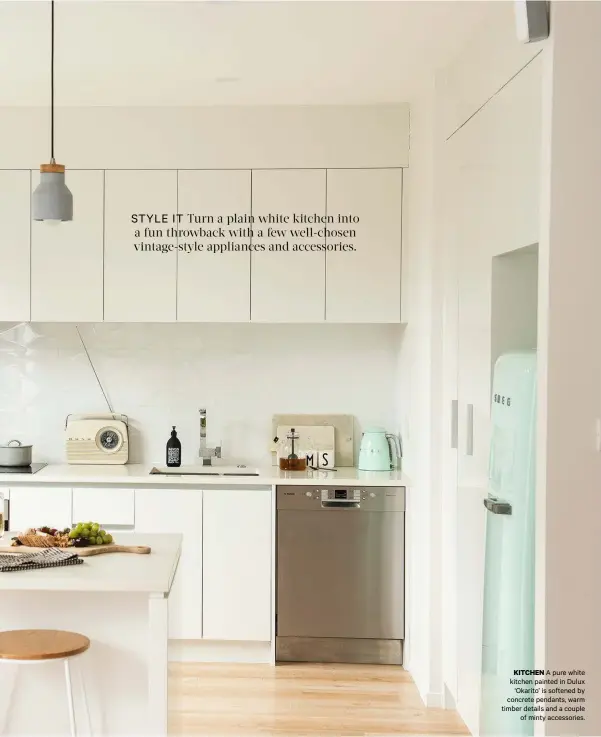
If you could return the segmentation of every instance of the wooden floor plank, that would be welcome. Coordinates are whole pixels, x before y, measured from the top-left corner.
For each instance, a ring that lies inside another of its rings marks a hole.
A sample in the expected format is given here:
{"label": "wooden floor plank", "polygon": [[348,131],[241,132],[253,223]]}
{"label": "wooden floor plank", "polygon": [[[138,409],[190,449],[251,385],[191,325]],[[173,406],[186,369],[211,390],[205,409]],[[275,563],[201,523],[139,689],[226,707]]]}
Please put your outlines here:
{"label": "wooden floor plank", "polygon": [[391,666],[312,664],[284,664],[273,667],[268,665],[172,663],[170,667],[169,695],[170,699],[169,727],[171,735],[214,737],[352,737],[446,737],[469,734],[458,714],[450,710],[425,708],[410,675],[402,668]]}

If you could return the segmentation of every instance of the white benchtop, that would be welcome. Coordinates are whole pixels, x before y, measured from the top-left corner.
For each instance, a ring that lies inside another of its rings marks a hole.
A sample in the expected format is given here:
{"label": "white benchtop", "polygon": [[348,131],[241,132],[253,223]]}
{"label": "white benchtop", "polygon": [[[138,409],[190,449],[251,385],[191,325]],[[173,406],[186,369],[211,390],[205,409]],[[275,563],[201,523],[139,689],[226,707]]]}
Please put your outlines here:
{"label": "white benchtop", "polygon": [[[181,552],[182,534],[138,534],[117,532],[115,536],[117,544],[132,545],[149,545],[152,549],[150,554],[113,553],[86,557],[81,565],[29,570],[18,572],[0,572],[0,591],[41,591],[92,592],[109,593],[114,592],[167,594],[170,590]],[[10,545],[11,532],[5,534],[1,541],[2,545]]]}
{"label": "white benchtop", "polygon": [[361,471],[355,468],[341,468],[337,471],[316,471],[292,472],[280,471],[278,467],[273,466],[255,469],[260,473],[256,476],[204,476],[150,475],[151,464],[129,464],[117,466],[51,464],[34,474],[0,474],[0,486],[57,484],[78,485],[83,484],[137,486],[141,485],[179,487],[183,486],[200,487],[220,485],[229,487],[244,486],[300,485],[316,483],[326,485],[409,486],[408,479],[402,471],[387,471],[383,472]]}

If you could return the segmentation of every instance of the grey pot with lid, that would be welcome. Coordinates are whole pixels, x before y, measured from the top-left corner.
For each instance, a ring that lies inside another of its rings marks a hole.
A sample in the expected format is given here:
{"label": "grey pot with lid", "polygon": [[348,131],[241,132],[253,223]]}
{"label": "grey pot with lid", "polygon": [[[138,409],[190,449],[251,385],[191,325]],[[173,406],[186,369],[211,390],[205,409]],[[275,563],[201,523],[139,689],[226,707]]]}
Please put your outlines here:
{"label": "grey pot with lid", "polygon": [[32,461],[32,445],[24,445],[18,440],[14,439],[5,444],[0,444],[0,466],[5,467],[26,467],[31,465]]}

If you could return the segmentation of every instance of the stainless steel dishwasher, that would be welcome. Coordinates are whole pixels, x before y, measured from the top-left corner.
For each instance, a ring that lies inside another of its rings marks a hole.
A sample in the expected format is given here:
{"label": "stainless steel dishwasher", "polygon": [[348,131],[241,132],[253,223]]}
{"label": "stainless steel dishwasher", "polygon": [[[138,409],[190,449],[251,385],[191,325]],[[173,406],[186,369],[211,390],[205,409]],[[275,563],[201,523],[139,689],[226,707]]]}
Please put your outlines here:
{"label": "stainless steel dishwasher", "polygon": [[277,490],[277,579],[276,602],[276,661],[341,662],[401,664],[404,633],[404,553],[405,489],[401,487],[373,488],[353,487],[279,486]]}

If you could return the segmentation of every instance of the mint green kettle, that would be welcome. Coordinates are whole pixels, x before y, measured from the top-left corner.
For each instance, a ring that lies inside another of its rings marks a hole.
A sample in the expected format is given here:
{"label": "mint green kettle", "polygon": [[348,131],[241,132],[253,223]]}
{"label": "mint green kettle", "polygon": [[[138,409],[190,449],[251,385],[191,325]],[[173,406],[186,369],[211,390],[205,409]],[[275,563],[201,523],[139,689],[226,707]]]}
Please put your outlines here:
{"label": "mint green kettle", "polygon": [[[363,432],[360,448],[358,463],[358,470],[375,471],[389,471],[399,464],[395,462],[395,458],[400,459],[401,455],[400,443],[397,436],[386,432],[385,428],[377,427],[369,427]],[[394,451],[392,445],[390,440],[394,440]]]}

